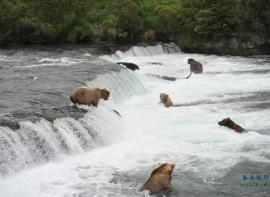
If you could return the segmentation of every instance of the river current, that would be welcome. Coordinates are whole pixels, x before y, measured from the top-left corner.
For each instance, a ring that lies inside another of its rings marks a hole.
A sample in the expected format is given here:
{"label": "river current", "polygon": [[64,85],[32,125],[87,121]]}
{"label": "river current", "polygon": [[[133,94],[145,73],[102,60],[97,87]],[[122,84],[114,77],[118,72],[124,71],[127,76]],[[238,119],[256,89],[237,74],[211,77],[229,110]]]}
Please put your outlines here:
{"label": "river current", "polygon": [[[192,197],[196,196],[209,197],[269,196],[270,184],[270,56],[241,57],[194,54],[183,53],[175,44],[169,44],[143,47],[135,46],[126,51],[117,51],[111,54],[105,54],[92,47],[59,47],[7,49],[0,51],[0,197],[92,197],[107,196],[114,197],[149,196],[148,191],[138,192],[138,190],[158,162],[172,162],[176,164],[172,179],[173,191],[166,195],[173,197]],[[69,99],[69,94],[76,88],[81,86],[104,87],[112,92],[108,101],[101,101],[98,108],[86,106],[74,108]],[[240,135],[227,128],[218,126],[217,122],[228,116],[248,131]],[[204,67],[204,73],[200,75],[193,75],[188,79],[181,79],[189,74],[188,57],[201,61]],[[168,93],[173,101],[178,107],[165,108],[159,101],[160,92]],[[120,61],[135,63],[141,68],[134,72],[115,63]],[[181,78],[174,81],[165,80],[155,76],[167,76]],[[115,114],[114,109],[120,113],[121,117]]]}

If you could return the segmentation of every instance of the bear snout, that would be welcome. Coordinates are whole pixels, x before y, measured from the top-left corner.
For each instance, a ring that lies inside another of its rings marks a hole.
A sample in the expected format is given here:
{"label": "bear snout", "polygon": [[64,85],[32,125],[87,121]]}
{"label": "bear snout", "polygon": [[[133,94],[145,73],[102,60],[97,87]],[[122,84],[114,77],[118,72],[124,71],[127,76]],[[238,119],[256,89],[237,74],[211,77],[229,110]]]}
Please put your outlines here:
{"label": "bear snout", "polygon": [[218,125],[223,126],[223,122],[221,120],[219,123],[218,121]]}
{"label": "bear snout", "polygon": [[104,100],[108,100],[110,95],[110,93],[107,93],[107,94],[104,99]]}

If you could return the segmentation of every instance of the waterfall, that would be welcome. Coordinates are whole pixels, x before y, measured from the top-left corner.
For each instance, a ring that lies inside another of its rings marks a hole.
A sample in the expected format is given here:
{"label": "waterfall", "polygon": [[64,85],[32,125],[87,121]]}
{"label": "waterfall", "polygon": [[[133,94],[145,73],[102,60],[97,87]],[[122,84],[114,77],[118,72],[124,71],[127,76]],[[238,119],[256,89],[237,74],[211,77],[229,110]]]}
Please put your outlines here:
{"label": "waterfall", "polygon": [[111,95],[109,101],[107,102],[102,101],[98,108],[85,106],[81,107],[88,112],[81,118],[75,119],[71,117],[66,117],[58,118],[52,121],[47,120],[42,118],[35,122],[27,121],[19,122],[20,128],[12,130],[11,128],[0,126],[0,175],[8,175],[27,167],[43,163],[50,160],[55,159],[67,154],[77,154],[92,149],[96,147],[105,146],[113,142],[114,138],[113,136],[117,129],[120,125],[118,116],[113,111],[112,106],[116,105],[131,96],[144,93],[145,89],[140,81],[139,76],[135,73],[126,69],[123,69],[119,72],[112,72],[99,76],[92,81],[85,82],[89,87],[104,87],[111,91]]}
{"label": "waterfall", "polygon": [[118,61],[127,57],[149,56],[159,55],[171,53],[181,52],[180,48],[174,43],[162,44],[163,43],[154,46],[150,46],[144,47],[135,46],[126,51],[116,51],[114,54],[110,55],[105,55],[100,58],[113,62],[118,62]]}
{"label": "waterfall", "polygon": [[140,76],[134,72],[129,70],[130,69],[121,69],[121,72],[112,72],[102,75],[98,76],[97,78],[92,81],[86,82],[87,86],[92,87],[104,87],[111,91],[110,98],[111,99],[109,99],[111,103],[119,103],[126,99],[127,98],[136,95],[144,93],[146,90],[140,79],[141,76]]}

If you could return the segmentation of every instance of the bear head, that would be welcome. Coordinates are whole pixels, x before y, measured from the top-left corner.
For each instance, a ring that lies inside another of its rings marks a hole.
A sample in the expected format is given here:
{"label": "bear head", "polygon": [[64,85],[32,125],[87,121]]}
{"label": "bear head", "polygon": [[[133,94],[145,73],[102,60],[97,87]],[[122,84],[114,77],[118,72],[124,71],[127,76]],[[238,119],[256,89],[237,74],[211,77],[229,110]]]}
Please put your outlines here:
{"label": "bear head", "polygon": [[188,64],[190,64],[195,61],[195,60],[191,58],[189,59],[188,60]]}
{"label": "bear head", "polygon": [[228,126],[232,124],[234,122],[228,117],[219,122],[217,123],[221,126]]}
{"label": "bear head", "polygon": [[161,172],[166,173],[170,175],[170,177],[172,173],[175,166],[175,164],[173,163],[169,164],[171,163],[161,163],[163,164],[159,164],[159,168],[158,166],[156,170],[159,171],[163,171]]}
{"label": "bear head", "polygon": [[160,93],[160,100],[161,102],[165,102],[167,98],[169,95],[165,93]]}
{"label": "bear head", "polygon": [[110,91],[109,91],[106,89],[99,89],[101,93],[101,97],[105,100],[109,100],[108,99],[110,95]]}

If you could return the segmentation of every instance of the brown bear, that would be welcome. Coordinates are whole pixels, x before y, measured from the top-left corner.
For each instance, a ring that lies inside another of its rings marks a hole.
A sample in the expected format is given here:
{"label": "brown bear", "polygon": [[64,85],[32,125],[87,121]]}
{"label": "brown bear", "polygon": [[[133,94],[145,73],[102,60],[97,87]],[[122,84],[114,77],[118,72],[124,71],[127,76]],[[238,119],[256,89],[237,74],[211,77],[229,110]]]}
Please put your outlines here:
{"label": "brown bear", "polygon": [[168,94],[164,93],[160,93],[160,103],[164,103],[165,107],[169,107],[174,105],[171,99]]}
{"label": "brown bear", "polygon": [[99,101],[101,98],[105,100],[108,100],[110,93],[109,91],[105,89],[95,88],[82,87],[77,89],[70,95],[70,101],[71,99],[72,103],[77,104],[75,103],[89,105],[98,106]]}
{"label": "brown bear", "polygon": [[197,61],[196,61],[193,59],[188,59],[188,64],[190,64],[190,73],[198,74],[203,72],[203,67],[201,63]]}
{"label": "brown bear", "polygon": [[236,131],[236,132],[241,133],[246,130],[244,129],[240,126],[234,122],[228,117],[229,118],[226,118],[219,122],[217,123],[221,126],[225,126]]}
{"label": "brown bear", "polygon": [[159,164],[159,166],[153,170],[149,177],[140,189],[139,191],[149,190],[152,193],[158,193],[164,191],[170,191],[171,189],[171,185],[172,173],[175,166],[175,164],[163,163],[164,164]]}

